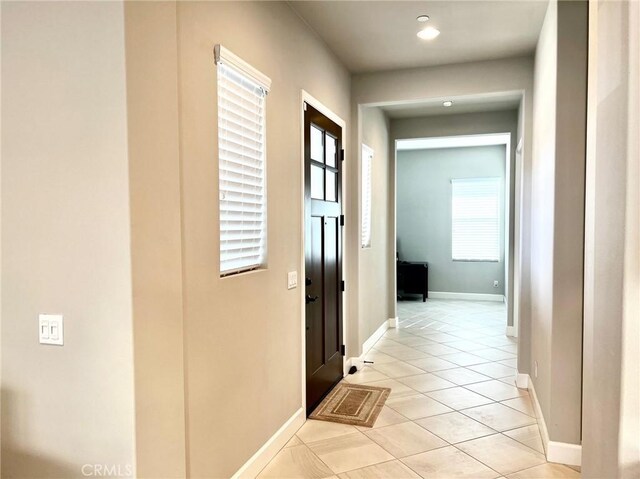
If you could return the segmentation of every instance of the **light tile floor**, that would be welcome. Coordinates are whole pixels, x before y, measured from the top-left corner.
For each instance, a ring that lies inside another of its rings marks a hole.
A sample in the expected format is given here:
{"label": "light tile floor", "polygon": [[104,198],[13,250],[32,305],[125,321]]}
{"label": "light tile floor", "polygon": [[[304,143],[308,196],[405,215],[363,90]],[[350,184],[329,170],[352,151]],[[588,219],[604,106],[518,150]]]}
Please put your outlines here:
{"label": "light tile floor", "polygon": [[528,391],[516,388],[514,383],[517,346],[514,340],[505,336],[505,307],[499,303],[444,300],[398,302],[399,327],[389,330],[366,356],[372,363],[344,381],[392,388],[392,392],[373,429],[327,422],[308,420],[291,440],[258,476],[266,478],[330,478],[353,479],[384,478],[450,478],[489,479],[506,477],[510,479],[580,478],[579,472],[568,467],[546,462],[536,419]]}

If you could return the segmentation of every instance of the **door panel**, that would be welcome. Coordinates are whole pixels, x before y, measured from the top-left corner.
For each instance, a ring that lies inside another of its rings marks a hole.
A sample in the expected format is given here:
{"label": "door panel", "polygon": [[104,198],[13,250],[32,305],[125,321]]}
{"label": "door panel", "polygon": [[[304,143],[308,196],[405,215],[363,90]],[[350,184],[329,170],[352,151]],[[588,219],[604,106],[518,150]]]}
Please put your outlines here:
{"label": "door panel", "polygon": [[[337,292],[339,284],[339,276],[337,268],[338,264],[338,253],[337,249],[339,229],[339,218],[326,218],[324,225],[325,248],[324,253],[324,271],[325,291]],[[340,350],[341,342],[338,334],[339,328],[337,322],[340,317],[338,309],[339,307],[338,294],[325,294],[324,308],[327,313],[327,323],[325,326],[325,357],[329,358],[336,353],[340,354]]]}
{"label": "door panel", "polygon": [[305,112],[305,238],[306,288],[306,306],[305,311],[306,333],[306,372],[307,414],[311,413],[333,386],[342,379],[343,371],[342,340],[342,294],[341,290],[342,272],[342,229],[340,225],[341,205],[341,163],[342,131],[340,127],[307,104]]}
{"label": "door panel", "polygon": [[[311,227],[311,257],[307,259],[306,275],[310,278],[318,278],[322,276],[322,272],[323,266],[322,262],[323,226],[324,228],[322,217],[310,217]],[[313,302],[308,302],[306,308],[307,339],[307,343],[318,344],[324,344],[323,319],[323,306],[321,301],[314,299]],[[324,363],[324,357],[320,348],[307,348],[307,377],[312,376]],[[322,290],[321,285],[316,282],[308,286],[306,290],[307,297],[318,298],[322,295]]]}

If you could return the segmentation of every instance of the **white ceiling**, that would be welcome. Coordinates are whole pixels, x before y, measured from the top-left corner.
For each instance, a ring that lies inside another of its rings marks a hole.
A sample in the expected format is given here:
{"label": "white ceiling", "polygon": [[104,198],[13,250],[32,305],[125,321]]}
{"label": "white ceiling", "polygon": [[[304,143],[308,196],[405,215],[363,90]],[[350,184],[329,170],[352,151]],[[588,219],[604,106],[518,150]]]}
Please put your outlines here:
{"label": "white ceiling", "polygon": [[[531,54],[534,50],[547,6],[547,0],[520,0],[498,1],[473,0],[461,1],[382,1],[361,0],[357,1],[289,1],[290,5],[317,33],[346,66],[353,73],[438,65],[503,58]],[[442,33],[434,41],[423,41],[416,36],[417,31],[427,25],[437,27]],[[416,16],[426,14],[432,18],[426,23],[417,23]]]}
{"label": "white ceiling", "polygon": [[[409,118],[439,115],[456,114],[480,112],[499,111],[513,110],[518,109],[521,97],[520,93],[515,92],[513,93],[496,94],[477,96],[453,97],[430,99],[425,101],[402,104],[382,105],[381,109],[385,111],[388,117],[392,119]],[[449,100],[453,101],[453,106],[445,108],[442,104],[444,100]]]}

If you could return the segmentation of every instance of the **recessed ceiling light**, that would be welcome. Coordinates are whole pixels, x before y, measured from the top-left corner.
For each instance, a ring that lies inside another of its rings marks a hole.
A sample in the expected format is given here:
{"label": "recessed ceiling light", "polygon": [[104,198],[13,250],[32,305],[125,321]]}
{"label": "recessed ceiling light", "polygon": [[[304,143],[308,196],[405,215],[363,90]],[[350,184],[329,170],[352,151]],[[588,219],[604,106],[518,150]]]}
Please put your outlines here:
{"label": "recessed ceiling light", "polygon": [[427,15],[420,15],[415,19],[419,22],[422,23],[426,22],[431,18]]}
{"label": "recessed ceiling light", "polygon": [[451,107],[453,105],[453,101],[447,100],[448,101],[444,101],[443,104],[444,107]]}
{"label": "recessed ceiling light", "polygon": [[426,40],[432,40],[436,38],[440,33],[441,32],[437,29],[433,27],[429,26],[418,32],[417,35],[420,38]]}

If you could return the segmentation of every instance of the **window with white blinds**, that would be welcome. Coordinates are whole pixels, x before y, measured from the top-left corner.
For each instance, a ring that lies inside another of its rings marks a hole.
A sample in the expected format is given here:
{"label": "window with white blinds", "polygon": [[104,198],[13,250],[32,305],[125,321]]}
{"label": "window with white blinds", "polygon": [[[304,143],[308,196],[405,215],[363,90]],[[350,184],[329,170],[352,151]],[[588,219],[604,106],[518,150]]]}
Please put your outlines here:
{"label": "window with white blinds", "polygon": [[361,179],[362,183],[361,188],[362,195],[361,202],[362,207],[361,218],[361,248],[367,248],[371,246],[372,212],[372,171],[373,151],[369,146],[362,144],[362,166]]}
{"label": "window with white blinds", "polygon": [[222,276],[255,269],[266,265],[266,202],[265,105],[268,88],[260,73],[223,48],[216,46],[216,56],[218,83],[218,142],[219,176],[220,252],[220,271]]}
{"label": "window with white blinds", "polygon": [[500,261],[500,226],[501,178],[467,178],[465,179],[452,179],[452,260],[467,261]]}

